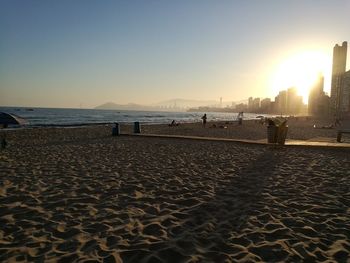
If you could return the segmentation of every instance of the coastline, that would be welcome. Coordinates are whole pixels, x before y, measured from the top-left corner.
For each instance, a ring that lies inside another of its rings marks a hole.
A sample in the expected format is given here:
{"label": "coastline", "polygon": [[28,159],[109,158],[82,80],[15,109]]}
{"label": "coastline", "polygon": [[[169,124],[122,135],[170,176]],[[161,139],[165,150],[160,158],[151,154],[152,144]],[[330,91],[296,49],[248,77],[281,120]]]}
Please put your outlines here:
{"label": "coastline", "polygon": [[[67,126],[88,125],[105,124],[117,122],[131,124],[136,121],[149,124],[166,124],[174,120],[187,123],[195,122],[201,120],[202,112],[180,112],[158,111],[148,111],[106,110],[84,109],[67,109],[45,108],[36,108],[32,111],[16,111],[16,108],[0,107],[0,111],[18,115],[22,118],[26,119],[29,123],[29,127],[54,127]],[[237,113],[215,112],[207,112],[209,116],[209,119],[232,121],[237,115]],[[245,118],[248,119],[255,119],[258,114],[252,113],[246,113]],[[273,116],[266,114],[268,118]]]}
{"label": "coastline", "polygon": [[[197,122],[178,122],[180,126],[169,127],[168,123],[159,123],[139,122],[143,133],[173,135],[182,135],[210,137],[260,140],[266,138],[266,125],[261,123],[259,119],[255,119],[243,120],[243,125],[238,125],[238,121],[226,120],[211,120],[209,119],[204,129],[199,119]],[[289,129],[287,136],[287,138],[298,140],[307,140],[318,137],[322,138],[336,138],[336,131],[343,126],[332,127],[331,129],[322,128],[334,123],[331,118],[314,118],[306,116],[302,117],[292,117],[286,118]],[[15,128],[2,129],[2,131],[9,130],[45,129],[62,128],[78,128],[101,129],[105,130],[106,134],[109,134],[115,122],[101,122],[97,123],[62,124],[52,125],[26,126]],[[133,122],[119,122],[121,133],[133,133]],[[317,128],[313,128],[315,124]]]}

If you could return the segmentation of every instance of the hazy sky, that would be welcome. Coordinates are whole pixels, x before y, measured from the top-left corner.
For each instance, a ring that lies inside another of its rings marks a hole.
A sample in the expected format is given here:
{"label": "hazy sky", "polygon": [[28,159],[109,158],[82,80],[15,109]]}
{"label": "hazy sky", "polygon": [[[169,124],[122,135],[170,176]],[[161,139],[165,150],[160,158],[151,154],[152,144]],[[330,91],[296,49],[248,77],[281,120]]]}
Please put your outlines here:
{"label": "hazy sky", "polygon": [[84,0],[80,1],[0,0],[0,106],[93,107],[108,101],[119,103],[151,103],[174,98],[182,98],[203,100],[223,98],[224,101],[245,99],[249,96],[262,97],[274,97],[276,92],[270,85],[271,79],[279,64],[292,55],[307,50],[319,51],[328,55],[331,62],[332,49],[335,44],[350,40],[350,0],[274,0],[214,1],[210,0],[144,1],[95,1]]}

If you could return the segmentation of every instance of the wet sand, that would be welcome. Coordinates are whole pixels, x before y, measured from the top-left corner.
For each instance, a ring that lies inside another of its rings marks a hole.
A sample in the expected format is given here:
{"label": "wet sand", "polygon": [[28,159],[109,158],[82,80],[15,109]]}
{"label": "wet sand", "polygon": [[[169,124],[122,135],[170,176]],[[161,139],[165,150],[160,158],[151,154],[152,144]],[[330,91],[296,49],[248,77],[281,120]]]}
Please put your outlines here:
{"label": "wet sand", "polygon": [[[163,138],[148,138],[128,136],[110,137],[110,126],[67,129],[49,128],[6,132],[10,147],[0,152],[0,261],[53,261],[65,262],[94,260],[105,262],[265,262],[332,261],[346,262],[350,256],[350,149],[327,149],[300,147],[276,147],[264,145],[248,145],[226,142]],[[199,129],[194,129],[188,124],[177,127],[155,126],[143,126],[143,132],[183,129],[189,134],[197,135]],[[246,122],[244,136],[259,139],[258,134],[251,134],[248,130],[257,130],[257,124],[251,122],[251,129]],[[208,128],[202,132],[210,134],[228,129]],[[238,127],[232,125],[232,131]]]}

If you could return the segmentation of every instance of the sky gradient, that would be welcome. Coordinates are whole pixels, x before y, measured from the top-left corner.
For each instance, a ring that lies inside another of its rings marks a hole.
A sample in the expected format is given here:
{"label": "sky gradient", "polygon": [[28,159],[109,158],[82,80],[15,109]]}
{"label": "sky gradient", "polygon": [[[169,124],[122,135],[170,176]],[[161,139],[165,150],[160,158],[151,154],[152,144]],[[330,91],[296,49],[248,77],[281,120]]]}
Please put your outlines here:
{"label": "sky gradient", "polygon": [[[249,96],[273,98],[277,93],[271,86],[271,80],[279,64],[294,54],[308,50],[323,52],[331,60],[333,45],[350,40],[350,0],[318,1],[305,0],[285,1],[258,0],[242,1],[102,1],[61,1],[0,0],[0,106],[55,107],[94,107],[109,101],[122,104],[131,102],[145,104],[176,98],[210,100],[222,97],[224,101],[245,99]],[[325,91],[329,92],[330,87],[326,77]]]}

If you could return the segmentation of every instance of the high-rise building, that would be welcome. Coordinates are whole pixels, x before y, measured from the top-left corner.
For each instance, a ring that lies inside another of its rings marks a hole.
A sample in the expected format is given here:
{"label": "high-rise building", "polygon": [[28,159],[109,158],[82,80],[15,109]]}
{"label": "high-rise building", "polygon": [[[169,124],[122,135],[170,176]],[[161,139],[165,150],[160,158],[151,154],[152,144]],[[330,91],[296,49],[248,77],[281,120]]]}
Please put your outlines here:
{"label": "high-rise building", "polygon": [[256,98],[250,97],[248,99],[248,111],[251,112],[258,112],[260,109],[260,98]]}
{"label": "high-rise building", "polygon": [[271,110],[271,100],[270,98],[266,98],[261,100],[261,104],[260,109],[261,107],[261,112],[265,113],[269,113]]}
{"label": "high-rise building", "polygon": [[325,94],[324,89],[324,77],[320,73],[319,77],[313,86],[310,90],[309,96],[308,99],[308,114],[310,115],[323,116],[328,114],[329,112],[329,97]]}
{"label": "high-rise building", "polygon": [[346,115],[349,116],[350,114],[350,70],[343,74],[342,85],[341,90],[342,96],[340,105],[340,109],[343,117],[344,116]]}
{"label": "high-rise building", "polygon": [[248,100],[248,111],[252,111],[253,109],[253,97],[249,97]]}
{"label": "high-rise building", "polygon": [[275,97],[274,110],[276,113],[285,114],[283,115],[290,114],[300,114],[302,111],[303,107],[302,96],[297,95],[297,90],[294,86],[290,88],[279,92],[279,94]]}
{"label": "high-rise building", "polygon": [[297,91],[298,90],[294,87],[291,87],[287,89],[287,100],[286,109],[286,113],[291,114],[296,114],[300,113],[302,106],[302,96],[298,96]]}
{"label": "high-rise building", "polygon": [[278,95],[275,98],[276,106],[275,104],[277,113],[284,114],[286,114],[287,108],[287,91],[283,90],[284,91],[280,91]]}
{"label": "high-rise building", "polygon": [[254,98],[253,101],[253,111],[255,112],[259,111],[260,105],[260,98]]}
{"label": "high-rise building", "polygon": [[331,93],[331,109],[333,113],[334,114],[338,116],[341,114],[342,109],[341,109],[343,93],[342,95],[342,84],[343,74],[345,73],[346,67],[347,47],[347,43],[345,40],[340,47],[337,43],[333,49],[333,61],[332,70]]}

